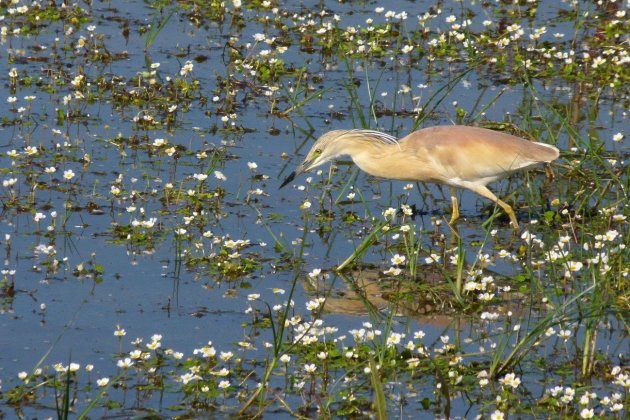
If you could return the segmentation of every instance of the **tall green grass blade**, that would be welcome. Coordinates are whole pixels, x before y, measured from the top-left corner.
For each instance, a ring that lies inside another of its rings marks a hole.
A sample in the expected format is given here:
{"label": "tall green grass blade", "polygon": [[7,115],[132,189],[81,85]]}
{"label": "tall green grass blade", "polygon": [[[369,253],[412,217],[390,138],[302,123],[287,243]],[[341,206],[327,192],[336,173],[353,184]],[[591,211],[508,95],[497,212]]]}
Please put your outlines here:
{"label": "tall green grass blade", "polygon": [[163,29],[169,21],[176,10],[174,7],[167,15],[163,16],[159,23],[158,23],[157,19],[152,23],[151,28],[147,33],[147,38],[145,44],[145,53],[149,49]]}
{"label": "tall green grass blade", "polygon": [[350,264],[355,260],[363,255],[366,250],[377,240],[380,233],[383,232],[383,228],[390,225],[386,222],[375,228],[359,245],[358,245],[353,253],[341,264],[334,271],[342,271]]}
{"label": "tall green grass blade", "polygon": [[374,394],[374,398],[373,405],[375,412],[376,418],[380,420],[384,420],[388,418],[387,411],[387,405],[382,383],[379,374],[376,364],[372,357],[369,361],[371,383]]}

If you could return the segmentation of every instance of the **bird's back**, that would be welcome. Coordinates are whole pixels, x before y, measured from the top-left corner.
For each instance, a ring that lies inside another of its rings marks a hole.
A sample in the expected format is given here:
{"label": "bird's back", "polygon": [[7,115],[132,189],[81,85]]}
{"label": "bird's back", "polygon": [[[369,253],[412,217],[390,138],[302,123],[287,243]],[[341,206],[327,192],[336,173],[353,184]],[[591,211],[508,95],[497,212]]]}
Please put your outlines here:
{"label": "bird's back", "polygon": [[[514,171],[545,162],[551,162],[559,156],[558,149],[550,145],[530,141],[508,134],[483,128],[464,126],[438,126],[418,130],[400,140],[400,145],[411,158],[408,164],[424,166],[424,175],[416,177],[435,182],[454,183],[460,180],[485,184],[501,178]],[[434,174],[429,180],[426,174],[427,170]]]}

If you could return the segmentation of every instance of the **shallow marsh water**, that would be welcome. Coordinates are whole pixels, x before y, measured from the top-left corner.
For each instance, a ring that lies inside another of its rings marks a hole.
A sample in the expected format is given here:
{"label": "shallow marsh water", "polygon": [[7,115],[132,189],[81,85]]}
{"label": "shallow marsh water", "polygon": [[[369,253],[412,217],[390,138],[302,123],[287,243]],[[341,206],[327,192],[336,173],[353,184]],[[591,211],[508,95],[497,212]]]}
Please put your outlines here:
{"label": "shallow marsh water", "polygon": [[[8,416],[49,417],[69,393],[69,410],[91,416],[254,414],[321,416],[376,415],[383,409],[393,416],[558,415],[625,417],[628,400],[628,216],[628,26],[627,3],[519,3],[335,2],[265,3],[95,1],[60,6],[2,2],[1,74],[6,98],[0,136],[3,187],[0,246],[5,249],[0,322],[2,412]],[[517,209],[522,228],[515,236],[503,217],[470,192],[462,193],[459,239],[446,227],[450,202],[438,187],[370,179],[342,161],[331,176],[327,168],[276,189],[321,133],[335,128],[370,127],[402,136],[417,127],[458,122],[486,126],[557,145],[563,152],[550,183],[538,169],[492,186]],[[333,270],[364,243],[367,249],[340,275]],[[414,203],[420,215],[382,214]]]}

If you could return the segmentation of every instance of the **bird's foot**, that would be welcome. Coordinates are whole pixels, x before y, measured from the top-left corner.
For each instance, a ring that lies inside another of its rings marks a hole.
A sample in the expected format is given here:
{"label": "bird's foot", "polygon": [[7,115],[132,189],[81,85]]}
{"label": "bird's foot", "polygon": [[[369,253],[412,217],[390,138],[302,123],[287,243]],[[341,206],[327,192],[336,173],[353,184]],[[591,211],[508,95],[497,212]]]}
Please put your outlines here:
{"label": "bird's foot", "polygon": [[445,224],[450,228],[452,235],[453,233],[452,239],[459,239],[461,238],[458,232],[458,230],[454,222],[456,222],[457,219],[453,220],[453,218],[451,218],[451,220]]}

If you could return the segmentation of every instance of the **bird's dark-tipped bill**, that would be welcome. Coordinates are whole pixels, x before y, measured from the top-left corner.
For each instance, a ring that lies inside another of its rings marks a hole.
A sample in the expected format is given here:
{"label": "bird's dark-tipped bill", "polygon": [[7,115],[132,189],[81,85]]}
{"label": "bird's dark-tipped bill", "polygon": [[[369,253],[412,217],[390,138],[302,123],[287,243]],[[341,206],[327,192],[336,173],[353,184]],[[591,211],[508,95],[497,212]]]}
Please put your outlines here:
{"label": "bird's dark-tipped bill", "polygon": [[296,173],[294,170],[292,173],[287,176],[287,177],[280,186],[279,189],[281,189],[282,188],[295,179],[296,175]]}

